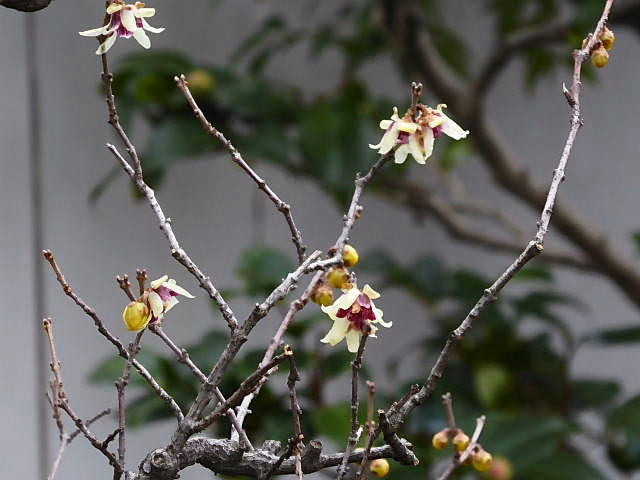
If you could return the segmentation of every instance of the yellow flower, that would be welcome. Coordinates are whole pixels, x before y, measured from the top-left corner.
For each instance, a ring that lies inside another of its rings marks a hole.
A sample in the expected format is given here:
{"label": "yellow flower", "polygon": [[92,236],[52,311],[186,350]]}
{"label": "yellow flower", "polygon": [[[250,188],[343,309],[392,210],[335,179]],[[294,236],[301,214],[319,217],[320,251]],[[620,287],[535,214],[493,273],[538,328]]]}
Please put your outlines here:
{"label": "yellow flower", "polygon": [[109,17],[107,22],[104,26],[97,28],[79,32],[81,36],[96,37],[102,36],[105,37],[103,41],[96,52],[97,56],[106,53],[113,45],[118,37],[129,38],[133,36],[140,45],[146,49],[150,48],[151,44],[150,40],[145,31],[149,31],[153,33],[161,33],[165,28],[156,28],[149,25],[146,19],[155,15],[155,8],[146,8],[144,3],[140,2],[133,4],[127,4],[121,0],[117,0],[110,3],[106,8],[106,12]]}
{"label": "yellow flower", "polygon": [[390,470],[390,466],[389,462],[385,459],[376,459],[371,462],[370,467],[370,471],[374,473],[377,477],[382,478],[388,475]]}
{"label": "yellow flower", "polygon": [[383,312],[374,305],[373,300],[379,298],[380,294],[366,284],[362,291],[356,287],[349,289],[330,306],[322,306],[322,311],[328,314],[334,322],[332,328],[320,341],[335,346],[346,338],[348,350],[353,353],[357,352],[363,333],[368,331],[370,337],[376,337],[377,328],[373,323],[378,323],[387,328],[392,326],[392,322],[384,322],[383,317]]}
{"label": "yellow flower", "polygon": [[394,161],[399,164],[403,163],[410,153],[419,164],[425,164],[426,160],[431,156],[435,139],[444,134],[456,140],[464,138],[470,133],[463,129],[442,111],[446,104],[440,104],[434,109],[419,103],[416,107],[416,120],[412,118],[413,114],[410,110],[400,119],[397,107],[393,108],[393,113],[390,120],[382,120],[379,127],[386,131],[378,145],[368,145],[372,148],[377,150],[379,154],[385,155],[397,146],[394,155]]}

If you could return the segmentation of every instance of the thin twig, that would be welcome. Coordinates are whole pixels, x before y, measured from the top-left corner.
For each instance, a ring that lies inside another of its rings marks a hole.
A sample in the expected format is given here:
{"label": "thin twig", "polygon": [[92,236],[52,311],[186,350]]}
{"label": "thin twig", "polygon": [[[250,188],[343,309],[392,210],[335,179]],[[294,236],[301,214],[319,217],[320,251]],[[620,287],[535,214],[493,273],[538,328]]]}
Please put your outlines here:
{"label": "thin twig", "polygon": [[[123,371],[122,375],[116,383],[118,398],[118,461],[120,465],[120,472],[114,472],[114,480],[119,480],[122,474],[126,469],[125,454],[126,456],[126,405],[125,392],[130,379],[132,362],[140,350],[140,342],[145,330],[141,330],[136,336],[134,340],[129,346],[129,357]],[[131,285],[128,280],[128,276],[125,275],[126,282],[123,289],[126,293],[128,291],[133,296],[131,289]]]}
{"label": "thin twig", "polygon": [[452,394],[448,392],[442,396],[442,400],[446,410],[450,428],[452,432],[456,432],[458,428],[454,411],[453,406]]}
{"label": "thin twig", "polygon": [[209,295],[216,304],[226,322],[232,330],[236,328],[238,323],[232,310],[212,282],[210,278],[206,276],[180,245],[173,231],[170,219],[166,217],[162,208],[156,199],[155,192],[144,181],[141,161],[133,144],[120,123],[115,99],[112,86],[113,82],[113,76],[109,69],[107,55],[101,55],[103,72],[102,79],[106,89],[106,98],[109,114],[109,121],[124,144],[133,164],[133,167],[119,154],[113,145],[107,144],[108,148],[119,162],[137,189],[145,196],[159,223],[160,228],[169,243],[172,255],[181,264],[198,280],[200,285]]}
{"label": "thin twig", "polygon": [[144,291],[146,287],[146,283],[148,279],[148,275],[146,270],[144,269],[137,269],[136,272],[136,278],[138,283],[139,289],[139,295],[143,295]]}
{"label": "thin twig", "polygon": [[281,200],[275,192],[266,182],[244,159],[240,153],[230,141],[216,128],[210,123],[196,102],[189,88],[188,83],[184,75],[173,77],[193,111],[195,115],[202,125],[205,131],[220,142],[230,155],[232,159],[258,186],[275,206],[277,210],[283,214],[289,227],[291,234],[291,238],[297,252],[299,264],[303,263],[306,247],[303,243],[301,234],[294,220],[290,205]]}
{"label": "thin twig", "polygon": [[359,425],[359,407],[358,384],[359,372],[362,365],[362,360],[364,355],[367,339],[370,333],[366,332],[362,335],[355,358],[352,362],[351,397],[351,433],[349,438],[347,447],[345,451],[342,463],[338,469],[337,479],[342,480],[346,474],[348,469],[348,461],[361,435],[362,429]]}
{"label": "thin twig", "polygon": [[122,275],[124,276],[116,276],[116,281],[119,287],[131,301],[135,301],[135,297],[131,289],[131,283],[127,274]]}
{"label": "thin twig", "polygon": [[294,429],[295,437],[294,436],[295,445],[294,449],[295,457],[296,473],[299,479],[302,480],[304,476],[301,463],[301,456],[304,445],[303,443],[304,437],[302,430],[300,417],[302,414],[302,409],[299,403],[295,385],[300,379],[300,375],[296,363],[293,350],[289,346],[285,346],[285,354],[288,359],[290,369],[287,382],[287,386],[289,391],[290,401],[290,406],[292,413],[294,425]]}

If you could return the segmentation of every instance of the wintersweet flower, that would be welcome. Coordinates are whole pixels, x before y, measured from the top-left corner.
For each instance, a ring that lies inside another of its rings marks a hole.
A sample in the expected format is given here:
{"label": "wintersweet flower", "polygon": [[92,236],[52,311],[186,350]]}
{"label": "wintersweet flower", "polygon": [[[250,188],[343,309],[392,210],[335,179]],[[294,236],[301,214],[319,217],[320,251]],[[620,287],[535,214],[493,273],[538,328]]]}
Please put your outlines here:
{"label": "wintersweet flower", "polygon": [[139,331],[145,328],[149,325],[163,320],[165,314],[175,306],[179,302],[177,296],[181,295],[190,298],[196,298],[185,289],[176,284],[175,279],[169,279],[167,274],[150,283],[150,288],[146,289],[139,299],[128,304],[123,313],[123,320],[128,329],[134,331]]}
{"label": "wintersweet flower", "polygon": [[383,155],[388,153],[397,146],[394,155],[394,161],[399,164],[403,163],[410,153],[419,164],[425,164],[426,160],[432,155],[435,139],[444,134],[456,140],[464,138],[468,135],[469,131],[463,129],[441,111],[447,106],[441,103],[435,109],[419,103],[415,108],[415,117],[411,109],[400,119],[397,107],[394,107],[391,119],[382,120],[379,127],[386,131],[377,145],[368,145]]}
{"label": "wintersweet flower", "polygon": [[383,312],[374,305],[373,300],[379,298],[380,294],[373,290],[368,284],[361,290],[355,287],[348,290],[330,306],[322,306],[322,311],[328,314],[334,323],[331,329],[321,341],[335,346],[346,338],[348,350],[353,353],[357,352],[362,336],[366,331],[371,338],[376,336],[377,328],[373,323],[378,323],[387,328],[392,326],[392,322],[384,322],[383,317]]}
{"label": "wintersweet flower", "polygon": [[101,36],[105,37],[96,52],[97,56],[106,53],[113,45],[118,37],[129,38],[133,36],[140,45],[145,49],[149,49],[151,45],[150,40],[145,31],[156,33],[164,32],[164,28],[156,28],[149,25],[146,19],[155,15],[155,8],[146,8],[144,3],[140,2],[133,4],[127,4],[121,0],[117,0],[110,3],[106,8],[106,12],[109,17],[108,21],[104,26],[94,29],[79,32],[81,36],[96,37]]}

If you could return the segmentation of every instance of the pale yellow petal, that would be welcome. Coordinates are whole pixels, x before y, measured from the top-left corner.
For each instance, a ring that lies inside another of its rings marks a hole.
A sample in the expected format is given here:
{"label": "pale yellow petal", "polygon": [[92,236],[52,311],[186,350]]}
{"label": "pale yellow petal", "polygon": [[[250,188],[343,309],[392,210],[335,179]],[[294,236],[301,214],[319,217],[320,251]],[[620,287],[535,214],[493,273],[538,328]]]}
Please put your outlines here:
{"label": "pale yellow petal", "polygon": [[168,281],[168,275],[163,275],[163,276],[151,282],[150,286],[154,290],[158,288]]}
{"label": "pale yellow petal", "polygon": [[376,299],[380,297],[380,294],[376,291],[368,284],[367,283],[361,291],[371,299]]}
{"label": "pale yellow petal", "polygon": [[143,29],[149,31],[153,33],[161,33],[166,29],[164,28],[159,28],[153,27],[143,18],[142,20],[141,18]]}
{"label": "pale yellow petal", "polygon": [[168,301],[164,303],[164,313],[166,313],[170,310],[177,304],[179,303],[179,300],[176,298],[178,297],[171,297]]}
{"label": "pale yellow petal", "polygon": [[394,156],[394,161],[396,164],[400,164],[404,163],[409,152],[409,148],[407,144],[403,144],[396,149]]}
{"label": "pale yellow petal", "polygon": [[150,307],[153,314],[156,318],[160,318],[164,310],[164,304],[160,296],[155,292],[150,292],[147,298]]}
{"label": "pale yellow petal", "polygon": [[106,34],[108,30],[108,26],[106,24],[105,26],[97,28],[79,32],[79,35],[89,37],[95,37]]}
{"label": "pale yellow petal", "polygon": [[393,113],[391,117],[391,120],[395,121],[399,121],[400,119],[398,112],[398,110],[396,106],[394,106],[393,109]]}
{"label": "pale yellow petal", "polygon": [[411,134],[409,138],[409,150],[411,154],[414,158],[417,163],[421,164],[425,164],[425,159],[421,147],[415,134]]}
{"label": "pale yellow petal", "polygon": [[178,294],[192,299],[195,298],[195,297],[182,287],[176,284],[175,280],[172,279],[170,280],[164,284],[165,287],[174,292]]}
{"label": "pale yellow petal", "polygon": [[397,124],[400,131],[408,133],[413,133],[418,129],[419,125],[415,123],[411,122],[402,121],[398,121]]}
{"label": "pale yellow petal", "polygon": [[432,129],[426,126],[423,130],[423,147],[425,158],[425,160],[429,158],[432,154],[435,140],[435,137]]}
{"label": "pale yellow petal", "polygon": [[149,38],[144,29],[140,28],[135,31],[134,30],[133,36],[135,39],[143,48],[148,49],[151,47],[151,42]]}
{"label": "pale yellow petal", "polygon": [[469,133],[469,130],[464,130],[455,122],[448,117],[445,116],[445,120],[442,126],[442,132],[448,136],[456,140],[466,138]]}
{"label": "pale yellow petal", "polygon": [[379,148],[377,152],[383,155],[387,153],[393,149],[397,142],[399,133],[397,123],[394,123],[389,130],[386,131],[377,147]]}
{"label": "pale yellow petal", "polygon": [[128,9],[123,9],[120,14],[120,17],[122,24],[125,28],[131,32],[135,32],[140,29],[137,25],[135,16],[132,10]]}
{"label": "pale yellow petal", "polygon": [[114,44],[117,38],[118,37],[116,33],[113,33],[105,39],[103,43],[101,43],[96,51],[96,55],[101,55],[107,53],[111,48]]}
{"label": "pale yellow petal", "polygon": [[341,309],[347,309],[351,307],[355,302],[359,296],[360,292],[357,288],[352,288],[345,293],[334,302],[333,305],[334,306]]}
{"label": "pale yellow petal", "polygon": [[328,343],[332,346],[334,346],[341,342],[345,337],[346,334],[349,327],[349,321],[345,318],[339,319],[339,318],[334,321],[332,328],[321,340],[322,343]]}
{"label": "pale yellow petal", "polygon": [[156,12],[155,8],[136,8],[134,11],[134,15],[139,18],[146,17],[150,17],[154,16]]}
{"label": "pale yellow petal", "polygon": [[378,323],[384,327],[389,328],[392,326],[393,322],[389,321],[389,322],[383,320],[383,311],[380,309],[374,307],[374,313],[376,317],[376,318],[375,322]]}
{"label": "pale yellow petal", "polygon": [[362,335],[362,332],[352,329],[346,333],[346,339],[349,352],[356,353],[358,350]]}
{"label": "pale yellow petal", "polygon": [[385,120],[380,121],[379,126],[381,129],[386,130],[393,124],[393,121],[388,119],[383,119]]}
{"label": "pale yellow petal", "polygon": [[107,14],[111,15],[116,12],[122,10],[123,6],[122,4],[116,3],[114,2],[107,6],[106,10]]}

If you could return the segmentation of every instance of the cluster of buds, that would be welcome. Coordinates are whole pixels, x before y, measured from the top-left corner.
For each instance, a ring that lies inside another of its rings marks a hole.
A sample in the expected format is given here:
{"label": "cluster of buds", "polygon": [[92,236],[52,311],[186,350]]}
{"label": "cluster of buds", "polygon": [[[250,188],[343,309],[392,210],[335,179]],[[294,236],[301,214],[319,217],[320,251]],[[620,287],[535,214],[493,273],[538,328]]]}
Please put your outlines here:
{"label": "cluster of buds", "polygon": [[[320,341],[334,346],[346,339],[348,350],[353,353],[357,352],[362,338],[364,334],[375,338],[378,329],[377,324],[387,327],[391,327],[392,323],[383,321],[383,311],[375,307],[373,301],[381,296],[367,284],[362,289],[358,288],[347,267],[354,267],[359,261],[359,255],[356,249],[350,245],[345,245],[343,252],[343,267],[334,268],[327,274],[326,282],[318,286],[312,296],[313,301],[321,305],[322,311],[327,314],[334,323],[332,327]],[[341,289],[343,293],[338,299],[334,301],[333,288]]]}
{"label": "cluster of buds", "polygon": [[461,429],[445,428],[434,435],[432,439],[432,444],[435,449],[441,450],[445,449],[452,443],[455,447],[458,456],[460,456],[470,448],[471,450],[466,456],[462,464],[465,465],[471,465],[478,471],[484,472],[490,469],[492,465],[493,459],[491,454],[485,450],[478,444],[471,445],[469,436]]}
{"label": "cluster of buds", "polygon": [[190,298],[196,298],[183,288],[176,284],[175,279],[169,279],[167,274],[150,283],[150,288],[144,290],[143,294],[136,300],[129,303],[125,308],[123,312],[123,320],[127,328],[132,331],[141,331],[149,325],[162,321],[165,314],[175,306],[179,302],[177,296],[183,296]]}
{"label": "cluster of buds", "polygon": [[616,40],[615,34],[607,27],[605,26],[598,38],[600,42],[599,46],[592,51],[591,55],[592,63],[598,68],[603,68],[607,66],[609,62],[609,53],[614,47]]}

